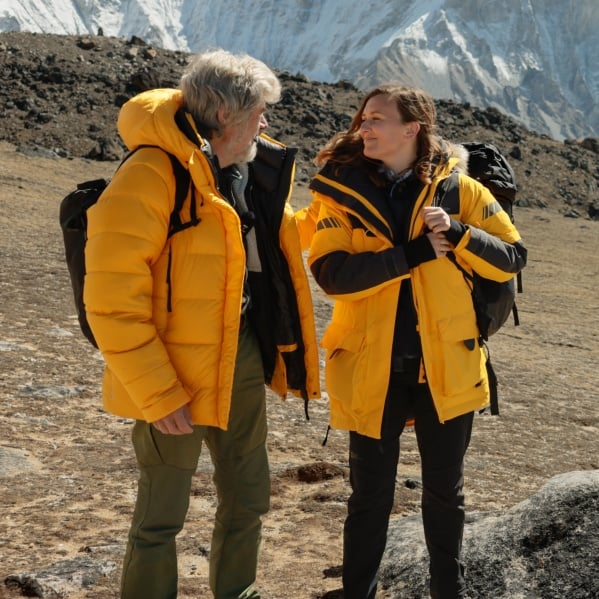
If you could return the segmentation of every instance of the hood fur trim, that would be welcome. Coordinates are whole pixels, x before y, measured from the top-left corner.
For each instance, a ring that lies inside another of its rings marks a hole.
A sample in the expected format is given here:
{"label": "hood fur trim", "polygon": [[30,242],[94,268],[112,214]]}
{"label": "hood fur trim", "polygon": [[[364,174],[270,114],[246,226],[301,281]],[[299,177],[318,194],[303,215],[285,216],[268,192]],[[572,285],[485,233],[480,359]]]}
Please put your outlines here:
{"label": "hood fur trim", "polygon": [[455,144],[445,141],[445,145],[444,149],[448,158],[453,164],[453,169],[456,171],[468,175],[468,164],[469,152],[463,145]]}

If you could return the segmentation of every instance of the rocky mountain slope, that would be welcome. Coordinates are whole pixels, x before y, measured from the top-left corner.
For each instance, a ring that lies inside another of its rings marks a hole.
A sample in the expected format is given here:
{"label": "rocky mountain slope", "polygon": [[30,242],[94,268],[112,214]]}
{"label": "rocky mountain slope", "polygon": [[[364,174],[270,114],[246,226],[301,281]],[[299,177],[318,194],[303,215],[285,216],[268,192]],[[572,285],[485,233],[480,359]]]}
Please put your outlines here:
{"label": "rocky mountain slope", "polygon": [[[0,139],[21,146],[43,148],[64,157],[86,157],[101,160],[116,160],[124,154],[115,126],[119,107],[130,97],[147,88],[176,86],[188,57],[186,53],[155,48],[137,38],[123,39],[100,36],[63,36],[12,32],[0,34]],[[440,133],[454,141],[476,140],[495,143],[510,158],[517,176],[520,189],[519,202],[524,205],[555,208],[570,215],[597,217],[599,169],[599,144],[595,138],[561,143],[528,130],[494,109],[482,109],[446,101],[438,101]],[[347,82],[332,85],[313,82],[302,76],[282,72],[283,99],[269,111],[270,134],[287,144],[299,147],[297,181],[304,186],[315,170],[312,160],[320,147],[337,131],[347,126],[363,94]]]}
{"label": "rocky mountain slope", "polygon": [[372,0],[366,3],[355,0],[302,1],[290,0],[205,0],[195,3],[182,0],[29,0],[19,2],[0,0],[0,31],[22,31],[71,35],[94,35],[101,30],[105,34],[124,38],[136,35],[159,47],[193,52],[220,45],[234,51],[246,51],[279,68],[304,74],[312,79],[331,83],[347,79],[363,90],[387,80],[402,80],[425,89],[435,98],[446,98],[473,105],[498,108],[524,125],[558,139],[599,135],[599,63],[595,60],[599,49],[599,5],[596,0],[505,0],[501,2],[474,0]]}

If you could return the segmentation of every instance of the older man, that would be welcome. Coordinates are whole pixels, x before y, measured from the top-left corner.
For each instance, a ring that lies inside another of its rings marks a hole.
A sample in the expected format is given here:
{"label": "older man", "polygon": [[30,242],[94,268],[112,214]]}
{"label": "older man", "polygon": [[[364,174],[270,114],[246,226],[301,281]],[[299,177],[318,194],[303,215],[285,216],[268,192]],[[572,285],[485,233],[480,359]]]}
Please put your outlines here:
{"label": "older man", "polygon": [[[87,316],[106,363],[103,388],[104,406],[109,412],[135,420],[132,436],[140,473],[138,492],[123,568],[121,596],[125,599],[169,599],[177,596],[177,563],[175,539],[186,518],[192,478],[204,441],[211,455],[218,498],[210,555],[210,586],[216,599],[259,598],[254,586],[261,532],[261,517],[269,508],[269,471],[266,447],[265,383],[282,396],[290,392],[306,400],[319,396],[318,358],[310,291],[302,262],[298,232],[288,200],[294,171],[294,152],[264,135],[266,105],[280,99],[280,82],[267,66],[253,58],[217,50],[195,56],[182,76],[180,89],[155,89],[136,96],[122,107],[118,124],[123,141],[135,153],[120,167],[98,203],[89,211],[85,295]],[[178,232],[169,235],[169,223],[174,204],[176,180],[168,153],[175,156],[189,173],[191,183]]]}

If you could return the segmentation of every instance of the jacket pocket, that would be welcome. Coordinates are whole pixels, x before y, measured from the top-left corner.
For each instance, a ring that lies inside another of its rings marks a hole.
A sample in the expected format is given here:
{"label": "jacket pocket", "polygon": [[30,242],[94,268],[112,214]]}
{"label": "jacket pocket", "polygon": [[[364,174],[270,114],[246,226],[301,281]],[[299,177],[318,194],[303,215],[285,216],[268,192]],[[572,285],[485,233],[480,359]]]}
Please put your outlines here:
{"label": "jacket pocket", "polygon": [[437,326],[439,348],[435,353],[436,357],[433,370],[443,369],[439,374],[443,385],[444,394],[448,396],[454,396],[479,386],[482,380],[481,361],[481,348],[478,341],[479,335],[473,311],[439,321]]}
{"label": "jacket pocket", "polygon": [[323,337],[321,344],[327,351],[325,373],[325,385],[329,396],[339,403],[345,406],[345,410],[356,416],[367,411],[368,406],[362,404],[366,401],[367,395],[364,391],[365,371],[366,358],[364,349],[365,343],[365,335],[360,331],[332,323],[328,328]]}
{"label": "jacket pocket", "polygon": [[364,335],[359,331],[353,329],[349,329],[336,323],[331,323],[324,334],[320,345],[327,350],[327,359],[331,359],[340,352],[347,351],[354,353],[358,353],[362,349],[364,342]]}

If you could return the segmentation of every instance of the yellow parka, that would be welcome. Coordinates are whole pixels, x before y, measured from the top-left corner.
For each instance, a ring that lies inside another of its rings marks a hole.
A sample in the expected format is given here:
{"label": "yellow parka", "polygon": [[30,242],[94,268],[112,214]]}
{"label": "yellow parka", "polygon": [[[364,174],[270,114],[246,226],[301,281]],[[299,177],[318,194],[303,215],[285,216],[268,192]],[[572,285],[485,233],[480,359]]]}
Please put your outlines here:
{"label": "yellow parka", "polygon": [[[138,150],[122,164],[96,205],[89,210],[84,299],[88,319],[106,363],[103,387],[104,406],[112,414],[154,422],[188,403],[193,423],[227,428],[239,329],[246,259],[238,213],[219,193],[208,146],[195,129],[182,106],[181,92],[173,89],[160,89],[142,93],[123,105],[117,126],[127,148]],[[250,184],[261,228],[261,248],[270,258],[261,257],[268,277],[269,306],[285,303],[269,315],[267,336],[259,340],[265,350],[265,372],[267,383],[282,397],[289,391],[306,399],[319,397],[318,355],[309,285],[302,261],[298,230],[288,201],[294,172],[294,151],[262,135],[255,164],[250,165]],[[175,178],[169,157],[163,150],[175,155],[190,174],[193,192],[188,194],[182,220],[188,219],[192,200],[195,204],[200,223],[168,237],[169,219],[174,206]]]}
{"label": "yellow parka", "polygon": [[[383,411],[390,375],[395,319],[403,280],[411,279],[422,350],[421,380],[428,382],[440,422],[485,407],[489,402],[489,387],[485,364],[485,349],[480,345],[470,289],[463,275],[447,257],[431,260],[409,269],[401,242],[394,239],[387,199],[361,172],[328,163],[312,182],[313,201],[310,207],[298,214],[304,244],[311,240],[308,262],[324,291],[335,300],[332,319],[320,344],[326,349],[325,385],[330,401],[331,427],[354,431],[380,439]],[[454,252],[459,263],[467,270],[497,281],[507,281],[524,266],[527,254],[516,229],[489,191],[475,180],[459,174],[459,206],[455,206],[449,216],[466,224],[466,230]],[[437,185],[459,164],[464,164],[464,152],[459,152],[437,169],[432,185],[422,188],[410,216],[408,239],[413,240],[425,232],[420,210],[432,203]],[[336,267],[315,269],[334,254]]]}

